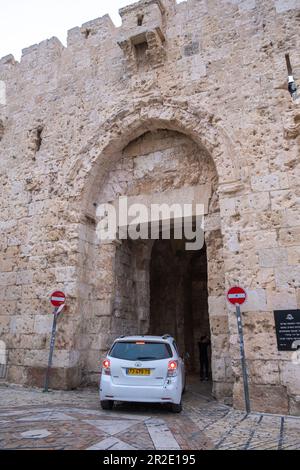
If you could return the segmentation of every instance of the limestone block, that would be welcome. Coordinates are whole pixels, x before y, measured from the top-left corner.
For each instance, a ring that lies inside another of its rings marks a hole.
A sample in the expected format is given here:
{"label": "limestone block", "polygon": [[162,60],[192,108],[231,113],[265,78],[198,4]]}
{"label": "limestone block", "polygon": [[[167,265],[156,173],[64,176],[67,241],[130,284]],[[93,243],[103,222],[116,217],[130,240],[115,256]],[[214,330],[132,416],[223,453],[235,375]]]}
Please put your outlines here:
{"label": "limestone block", "polygon": [[251,186],[254,191],[268,191],[280,189],[285,189],[289,187],[287,175],[283,173],[274,172],[263,176],[253,176],[251,179]]}
{"label": "limestone block", "polygon": [[224,358],[216,358],[212,357],[212,361],[211,364],[213,380],[219,382],[226,381],[226,377],[225,360]]}
{"label": "limestone block", "polygon": [[225,354],[225,352],[226,350],[227,352],[229,343],[228,342],[228,335],[227,333],[225,334],[220,334],[216,336],[212,336],[211,340],[212,346],[212,351],[221,351],[223,357]]}
{"label": "limestone block", "polygon": [[15,272],[6,272],[0,274],[0,286],[14,286],[16,283],[17,276]]}
{"label": "limestone block", "polygon": [[23,334],[15,335],[14,340],[16,337],[16,342],[14,346],[14,348],[24,350],[32,350],[30,349],[39,350],[43,350],[47,347],[49,351],[49,344],[50,332],[46,335],[42,335],[38,333],[34,333],[32,332],[29,334]]}
{"label": "limestone block", "polygon": [[[25,354],[24,361],[24,365],[30,367],[45,367],[48,362],[49,351],[46,349],[44,350],[27,350]],[[53,357],[53,367],[65,368],[72,367],[78,358],[78,354],[76,352],[73,357],[71,351],[63,350],[59,350],[55,349]]]}
{"label": "limestone block", "polygon": [[[299,371],[300,367],[300,364],[293,364],[292,357],[291,356],[290,361],[282,361],[279,363],[280,373],[280,377],[282,385],[286,386],[288,390],[289,395],[300,395],[300,375]],[[289,355],[292,356],[292,352],[291,351]]]}
{"label": "limestone block", "polygon": [[267,304],[269,309],[273,311],[274,310],[297,309],[297,300],[296,293],[295,289],[291,288],[287,289],[285,288],[283,289],[267,289]]}
{"label": "limestone block", "polygon": [[47,314],[49,315],[37,315],[35,316],[34,325],[34,332],[38,334],[46,334],[50,335],[52,330],[53,319],[53,315],[51,314]]}
{"label": "limestone block", "polygon": [[74,45],[79,44],[77,43],[83,41],[84,37],[82,34],[81,30],[79,27],[75,27],[68,31],[67,39],[67,43],[68,47],[72,47]]}
{"label": "limestone block", "polygon": [[8,335],[10,332],[11,316],[9,316],[13,313],[10,311],[10,315],[6,314],[6,310],[5,312],[4,309],[1,308],[0,313],[1,311],[0,318],[0,326],[1,336],[6,335]]}
{"label": "limestone block", "polygon": [[237,211],[236,203],[236,199],[234,198],[224,198],[226,199],[221,198],[220,201],[220,207],[221,215],[224,216],[229,216],[234,215]]}
{"label": "limestone block", "polygon": [[205,232],[212,231],[220,230],[221,222],[219,213],[215,213],[217,214],[208,214],[204,219],[204,228]]}
{"label": "limestone block", "polygon": [[212,316],[222,316],[226,315],[227,311],[226,310],[226,303],[225,296],[209,296],[208,300],[209,308],[209,315]]}
{"label": "limestone block", "polygon": [[[78,365],[73,367],[52,367],[51,372],[50,385],[51,389],[64,390],[73,390],[81,384],[81,371]],[[25,377],[23,382],[30,387],[37,387],[41,388],[44,386],[45,376],[45,367],[35,366],[25,367],[24,373]]]}
{"label": "limestone block", "polygon": [[287,289],[292,287],[296,288],[300,287],[300,267],[299,265],[297,266],[293,266],[281,267],[275,268],[275,276],[276,286],[279,288],[287,288]]}
{"label": "limestone block", "polygon": [[300,199],[300,193],[299,188],[295,188],[297,189],[289,190],[271,191],[271,206],[272,210],[278,210],[295,208],[299,207]]}
{"label": "limestone block", "polygon": [[232,273],[236,273],[243,268],[250,270],[254,270],[258,269],[259,265],[258,254],[255,252],[247,251],[243,252],[239,251],[233,255],[229,252],[224,252],[224,269],[227,274]]}
{"label": "limestone block", "polygon": [[283,13],[290,10],[299,9],[300,7],[300,1],[298,0],[274,0],[275,2],[276,13]]}
{"label": "limestone block", "polygon": [[22,366],[9,365],[7,375],[7,379],[10,383],[15,384],[24,384],[26,381],[26,377],[27,373],[26,371],[26,367]]}
{"label": "limestone block", "polygon": [[291,265],[300,265],[300,246],[292,246],[294,247],[289,247],[287,248],[288,260],[288,264]]}
{"label": "limestone block", "polygon": [[16,285],[24,285],[31,284],[33,281],[33,272],[29,270],[18,271],[17,274]]}
{"label": "limestone block", "polygon": [[246,356],[248,360],[259,360],[263,358],[265,360],[277,360],[279,356],[278,354],[277,345],[276,335],[274,330],[272,335],[267,331],[253,335],[254,334],[245,334],[245,346]]}
{"label": "limestone block", "polygon": [[225,404],[230,405],[232,404],[232,382],[225,382],[227,381],[222,382],[214,381],[213,384],[213,389],[212,393],[214,397],[218,400],[223,401]]}
{"label": "limestone block", "polygon": [[273,336],[275,331],[274,324],[275,326],[273,312],[269,311],[270,312],[259,312],[255,313],[251,312],[242,312],[242,318],[244,329],[244,334],[252,334],[257,335],[255,334],[265,333]]}
{"label": "limestone block", "polygon": [[74,266],[64,266],[62,267],[57,267],[50,270],[50,272],[54,274],[56,282],[60,283],[61,282],[69,282],[75,280],[77,275],[77,268]]}
{"label": "limestone block", "polygon": [[12,285],[14,286],[9,286],[4,289],[3,290],[1,294],[0,292],[0,298],[2,298],[9,301],[17,300],[21,299],[22,295],[22,290],[21,286],[16,286]]}
{"label": "limestone block", "polygon": [[[288,414],[289,408],[288,399],[283,386],[277,385],[262,385],[250,384],[249,389],[252,409],[258,412],[282,414]],[[241,381],[234,383],[234,390],[233,394],[234,398],[234,407],[238,409],[245,409],[243,385]]]}
{"label": "limestone block", "polygon": [[274,228],[279,228],[284,225],[283,224],[285,214],[283,210],[273,211],[269,210],[271,211],[258,212],[256,215],[256,223],[255,225],[256,229],[263,230],[274,230]]}
{"label": "limestone block", "polygon": [[244,196],[240,196],[235,198],[236,210],[238,212],[244,212],[242,213],[265,211],[270,209],[270,197],[268,192],[262,192],[256,193],[248,194]]}
{"label": "limestone block", "polygon": [[10,329],[12,334],[18,334],[22,333],[25,334],[29,334],[33,332],[34,323],[34,319],[33,317],[25,316],[13,316],[12,318],[11,316]]}
{"label": "limestone block", "polygon": [[242,12],[247,12],[253,10],[256,6],[256,0],[244,0],[239,3],[239,10],[242,14]]}
{"label": "limestone block", "polygon": [[258,273],[256,273],[252,284],[251,282],[251,287],[256,283],[256,285],[258,285],[263,288],[270,288],[274,289],[275,287],[275,278],[274,269],[272,268],[261,268]]}
{"label": "limestone block", "polygon": [[300,244],[300,227],[292,227],[287,229],[283,228],[279,230],[279,244],[282,246],[299,246]]}
{"label": "limestone block", "polygon": [[248,366],[250,379],[251,383],[260,384],[271,384],[278,385],[280,384],[279,369],[278,362],[269,360],[266,361],[262,360],[252,360],[247,363]]}
{"label": "limestone block", "polygon": [[16,263],[16,260],[13,258],[8,259],[4,258],[0,260],[0,268],[2,273],[9,272],[11,272]]}
{"label": "limestone block", "polygon": [[251,250],[266,248],[273,248],[277,243],[277,232],[274,230],[260,230],[262,231],[257,231],[243,232],[239,233],[239,238],[242,251]]}
{"label": "limestone block", "polygon": [[278,266],[286,266],[288,263],[287,249],[275,247],[274,248],[270,248],[264,249],[259,251],[259,263],[261,267],[266,268],[270,268]]}
{"label": "limestone block", "polygon": [[284,210],[283,213],[282,223],[283,227],[295,227],[300,226],[300,215],[299,208],[297,207],[292,207],[294,208],[289,208]]}
{"label": "limestone block", "polygon": [[112,298],[108,298],[108,299],[99,300],[93,303],[93,311],[94,315],[98,317],[107,316],[109,317],[111,315],[113,306],[112,305],[113,301]]}
{"label": "limestone block", "polygon": [[211,316],[210,318],[210,322],[211,334],[216,336],[220,334],[227,334],[228,332],[228,317],[227,315],[223,315],[221,316]]}
{"label": "limestone block", "polygon": [[[100,374],[102,362],[104,359],[106,355],[108,348],[104,347],[104,348],[100,350],[99,349],[95,350],[89,350],[88,353],[86,361],[86,367],[87,367],[89,371]],[[110,345],[111,347],[111,341],[110,343],[109,347]]]}
{"label": "limestone block", "polygon": [[290,410],[289,410],[291,415],[294,416],[300,416],[300,395],[295,395],[297,396],[291,396],[290,399]]}

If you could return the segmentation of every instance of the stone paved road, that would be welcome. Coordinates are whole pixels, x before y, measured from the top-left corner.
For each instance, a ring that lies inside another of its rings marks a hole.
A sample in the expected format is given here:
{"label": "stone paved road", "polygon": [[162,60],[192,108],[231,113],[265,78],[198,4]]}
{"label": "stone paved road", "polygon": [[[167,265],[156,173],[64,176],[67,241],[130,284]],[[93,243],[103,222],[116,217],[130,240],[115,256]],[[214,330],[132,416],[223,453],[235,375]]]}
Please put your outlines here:
{"label": "stone paved road", "polygon": [[105,412],[100,409],[96,389],[85,389],[80,391],[43,393],[39,390],[32,390],[9,386],[0,385],[0,449],[99,449],[120,450],[141,449],[145,450],[164,449],[193,449],[300,449],[300,417],[292,417],[256,414],[246,415],[227,406],[219,404],[209,395],[209,384],[196,385],[191,383],[184,398],[184,411],[179,415],[172,414],[165,407],[158,405],[128,404],[117,404],[113,411]]}

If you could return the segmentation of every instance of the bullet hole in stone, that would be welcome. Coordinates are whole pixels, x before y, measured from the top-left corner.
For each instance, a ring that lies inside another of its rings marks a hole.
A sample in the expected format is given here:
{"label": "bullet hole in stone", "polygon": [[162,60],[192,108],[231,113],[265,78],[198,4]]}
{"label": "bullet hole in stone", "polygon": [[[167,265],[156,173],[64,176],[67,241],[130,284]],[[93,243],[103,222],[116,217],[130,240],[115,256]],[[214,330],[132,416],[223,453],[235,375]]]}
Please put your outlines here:
{"label": "bullet hole in stone", "polygon": [[[300,113],[298,116],[297,114],[294,118],[294,120],[295,124],[296,124],[300,123]],[[1,139],[1,130],[0,132],[0,141]]]}
{"label": "bullet hole in stone", "polygon": [[40,149],[42,144],[42,137],[43,127],[41,126],[39,126],[36,131],[36,151],[37,153]]}

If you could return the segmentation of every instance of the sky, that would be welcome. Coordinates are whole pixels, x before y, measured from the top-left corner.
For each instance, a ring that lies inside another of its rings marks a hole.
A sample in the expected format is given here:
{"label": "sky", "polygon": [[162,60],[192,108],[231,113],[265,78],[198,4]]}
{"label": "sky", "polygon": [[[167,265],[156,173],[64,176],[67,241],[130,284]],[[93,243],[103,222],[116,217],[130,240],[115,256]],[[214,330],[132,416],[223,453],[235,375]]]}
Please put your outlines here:
{"label": "sky", "polygon": [[20,60],[22,49],[54,36],[58,37],[63,44],[66,45],[67,30],[76,26],[80,26],[87,21],[100,17],[108,13],[117,27],[121,24],[121,19],[118,13],[118,9],[133,3],[137,0],[0,0],[0,58],[9,54],[13,54],[16,60]]}

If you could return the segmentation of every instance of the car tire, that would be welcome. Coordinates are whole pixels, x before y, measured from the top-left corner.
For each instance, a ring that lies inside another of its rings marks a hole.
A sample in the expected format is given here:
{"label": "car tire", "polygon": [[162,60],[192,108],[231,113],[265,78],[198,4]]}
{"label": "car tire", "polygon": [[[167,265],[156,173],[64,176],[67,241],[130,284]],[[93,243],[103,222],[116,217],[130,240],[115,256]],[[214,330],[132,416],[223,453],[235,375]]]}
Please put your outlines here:
{"label": "car tire", "polygon": [[174,413],[181,413],[182,409],[182,405],[181,403],[179,404],[172,403],[171,406],[171,411]]}
{"label": "car tire", "polygon": [[101,401],[101,406],[103,410],[112,410],[114,403],[114,401],[110,400],[104,400],[106,401]]}

